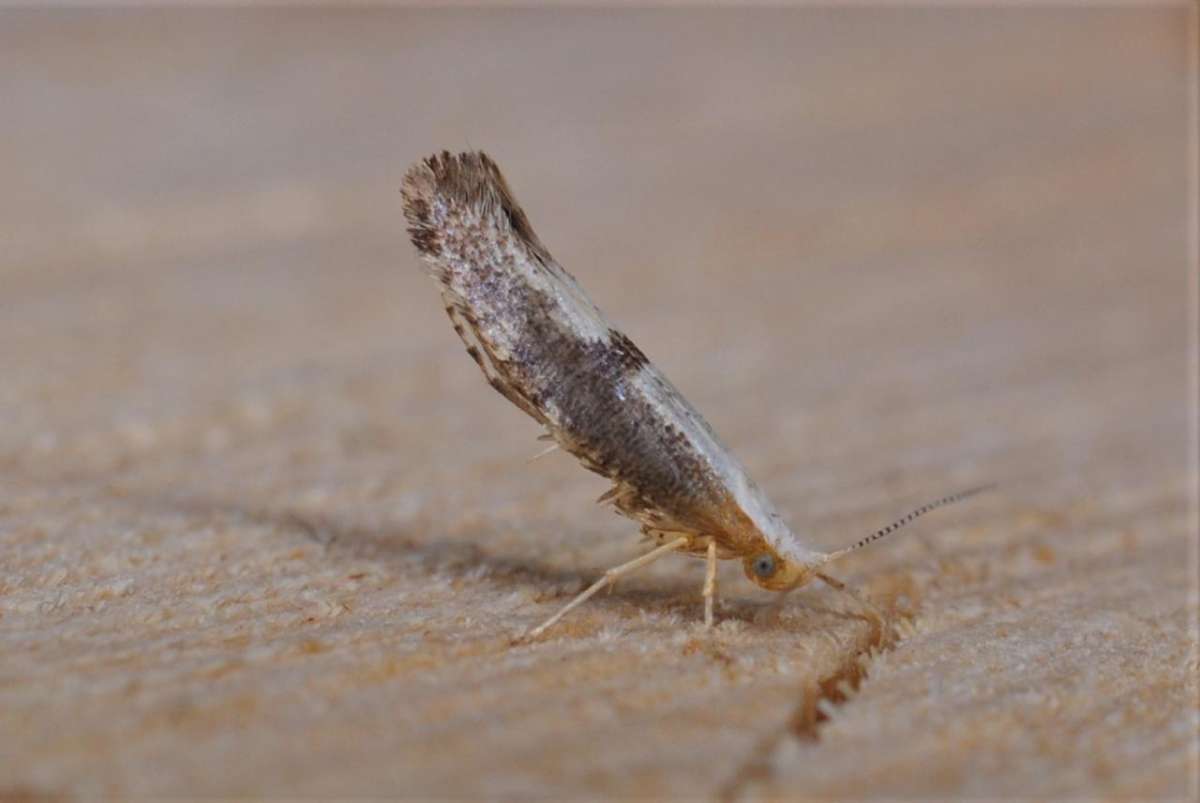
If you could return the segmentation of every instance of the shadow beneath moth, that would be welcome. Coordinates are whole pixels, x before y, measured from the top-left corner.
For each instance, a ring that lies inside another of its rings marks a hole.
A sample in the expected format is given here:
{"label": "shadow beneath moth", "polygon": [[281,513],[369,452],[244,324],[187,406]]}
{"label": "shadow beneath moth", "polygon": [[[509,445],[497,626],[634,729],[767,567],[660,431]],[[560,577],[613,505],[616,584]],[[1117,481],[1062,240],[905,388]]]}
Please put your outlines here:
{"label": "shadow beneath moth", "polygon": [[708,423],[626,335],[613,328],[570,273],[560,266],[539,240],[495,163],[485,153],[442,153],[420,161],[407,172],[403,187],[404,211],[413,243],[440,286],[444,305],[453,327],[493,388],[547,429],[542,438],[576,457],[584,467],[611,480],[614,486],[599,499],[635,521],[657,546],[640,557],[612,569],[555,614],[523,637],[535,638],[584,601],[621,576],[672,552],[693,554],[708,560],[703,592],[705,625],[712,625],[717,559],[740,559],[747,578],[766,589],[783,593],[818,578],[843,591],[846,587],[821,571],[827,563],[890,533],[922,514],[985,490],[977,487],[930,503],[846,549],[825,553],[795,534],[730,450],[722,444]]}

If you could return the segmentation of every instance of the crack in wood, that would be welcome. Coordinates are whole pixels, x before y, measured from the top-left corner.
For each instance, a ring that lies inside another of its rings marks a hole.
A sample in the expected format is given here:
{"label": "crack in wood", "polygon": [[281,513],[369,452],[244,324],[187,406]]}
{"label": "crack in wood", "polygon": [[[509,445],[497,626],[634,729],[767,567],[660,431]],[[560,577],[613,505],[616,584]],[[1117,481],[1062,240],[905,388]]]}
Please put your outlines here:
{"label": "crack in wood", "polygon": [[868,674],[868,666],[878,655],[895,647],[903,633],[911,632],[914,613],[893,610],[886,616],[875,610],[863,616],[870,628],[866,637],[858,646],[848,651],[835,672],[803,686],[799,700],[784,724],[763,736],[748,753],[731,777],[717,792],[717,799],[725,803],[730,803],[742,797],[752,785],[768,781],[774,772],[774,761],[780,747],[791,737],[809,745],[819,740],[821,727],[828,721],[834,709],[850,700]]}

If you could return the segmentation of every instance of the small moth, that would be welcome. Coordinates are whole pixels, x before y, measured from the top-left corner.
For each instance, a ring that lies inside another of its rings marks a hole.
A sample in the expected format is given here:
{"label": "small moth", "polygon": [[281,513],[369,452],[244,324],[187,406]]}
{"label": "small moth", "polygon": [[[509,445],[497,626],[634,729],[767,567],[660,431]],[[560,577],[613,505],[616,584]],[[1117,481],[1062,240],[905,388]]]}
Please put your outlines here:
{"label": "small moth", "polygon": [[440,153],[413,165],[405,176],[402,195],[411,240],[440,286],[445,309],[455,330],[493,388],[545,428],[544,438],[577,458],[584,467],[611,480],[614,486],[598,499],[635,521],[657,546],[640,557],[612,569],[526,636],[534,638],[615,579],[674,551],[706,558],[708,562],[703,591],[705,625],[712,624],[717,559],[740,559],[747,578],[767,590],[789,591],[817,577],[841,589],[845,586],[821,572],[825,564],[890,533],[922,514],[984,490],[980,487],[931,502],[846,549],[825,553],[788,528],[768,498],[704,419],[627,336],[612,326],[576,281],[551,255],[539,240],[495,163],[485,153]]}

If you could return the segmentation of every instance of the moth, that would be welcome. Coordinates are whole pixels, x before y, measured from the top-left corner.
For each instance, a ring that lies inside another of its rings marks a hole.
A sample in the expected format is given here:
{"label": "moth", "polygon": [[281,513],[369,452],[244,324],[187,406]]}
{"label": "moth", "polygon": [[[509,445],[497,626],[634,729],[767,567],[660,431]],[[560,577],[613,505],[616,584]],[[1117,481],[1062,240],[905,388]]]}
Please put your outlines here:
{"label": "moth", "polygon": [[841,589],[845,586],[822,572],[824,565],[889,534],[919,516],[984,490],[980,487],[931,502],[848,548],[825,553],[790,529],[756,482],[693,406],[627,336],[612,326],[571,274],[556,262],[535,233],[495,162],[482,152],[441,153],[414,164],[404,178],[402,196],[410,239],[440,286],[445,310],[467,350],[493,388],[545,428],[544,438],[575,457],[584,467],[613,481],[612,487],[598,499],[636,522],[656,546],[640,557],[613,568],[526,636],[534,638],[617,578],[675,551],[704,558],[708,562],[703,588],[705,626],[713,624],[717,560],[739,559],[748,578],[763,588],[782,593],[818,578]]}

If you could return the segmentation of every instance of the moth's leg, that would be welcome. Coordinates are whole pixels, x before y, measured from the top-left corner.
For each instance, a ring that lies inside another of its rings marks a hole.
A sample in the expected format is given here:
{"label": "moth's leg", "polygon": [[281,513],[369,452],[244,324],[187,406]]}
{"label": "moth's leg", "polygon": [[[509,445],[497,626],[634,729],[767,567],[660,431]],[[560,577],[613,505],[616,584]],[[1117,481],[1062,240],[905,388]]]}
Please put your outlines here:
{"label": "moth's leg", "polygon": [[554,615],[518,639],[518,641],[530,640],[538,636],[561,619],[568,613],[591,597],[607,585],[612,583],[621,576],[648,564],[667,554],[684,546],[692,539],[688,537],[680,537],[637,558],[606,571],[602,577],[578,595]]}
{"label": "moth's leg", "polygon": [[532,463],[542,458],[559,449],[559,445],[555,443],[540,452],[527,460],[527,464]]}
{"label": "moth's leg", "polygon": [[786,604],[789,597],[789,591],[785,590],[775,594],[775,596],[754,614],[754,621],[763,623],[778,621]]}
{"label": "moth's leg", "polygon": [[868,612],[868,618],[872,620],[872,624],[882,632],[884,625],[884,616],[875,605],[865,598],[852,590],[843,582],[821,572],[815,572],[816,576],[828,585],[852,598],[863,608]]}
{"label": "moth's leg", "polygon": [[815,575],[820,579],[833,588],[840,591],[848,592],[847,586],[842,582],[826,574],[820,572],[816,572]]}
{"label": "moth's leg", "polygon": [[714,606],[716,593],[717,555],[715,539],[710,539],[707,548],[707,560],[705,580],[703,588],[704,606],[704,622],[706,628],[712,628],[714,617]]}

